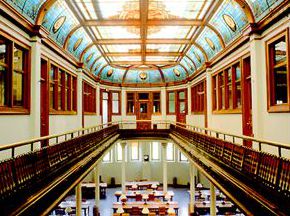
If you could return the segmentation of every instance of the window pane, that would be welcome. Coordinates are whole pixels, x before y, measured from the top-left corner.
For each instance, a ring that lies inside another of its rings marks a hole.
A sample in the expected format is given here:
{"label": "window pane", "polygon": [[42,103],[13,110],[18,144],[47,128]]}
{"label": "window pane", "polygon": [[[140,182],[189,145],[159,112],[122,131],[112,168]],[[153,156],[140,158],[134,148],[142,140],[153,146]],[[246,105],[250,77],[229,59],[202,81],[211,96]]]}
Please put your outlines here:
{"label": "window pane", "polygon": [[138,142],[134,142],[132,143],[131,144],[131,160],[138,160],[139,158],[139,147]]}
{"label": "window pane", "polygon": [[6,59],[7,45],[6,46],[5,41],[0,38],[0,63],[6,63]]}
{"label": "window pane", "polygon": [[169,111],[170,113],[174,113],[175,111],[175,101],[169,101]]}
{"label": "window pane", "polygon": [[120,143],[117,143],[116,146],[116,160],[118,161],[122,161],[122,148]]}
{"label": "window pane", "polygon": [[111,152],[108,152],[103,158],[103,162],[110,162],[111,160]]}
{"label": "window pane", "polygon": [[168,161],[174,161],[174,150],[173,143],[168,143],[167,145],[167,149],[166,156]]}
{"label": "window pane", "polygon": [[50,93],[49,97],[50,103],[50,108],[53,109],[55,108],[54,99],[54,89],[55,83],[54,85],[55,73],[55,67],[53,66],[52,65],[49,73],[50,81]]}
{"label": "window pane", "polygon": [[152,156],[152,160],[159,160],[160,159],[159,154],[159,143],[157,142],[152,142],[152,143],[151,147],[152,145],[151,152]]}
{"label": "window pane", "polygon": [[6,88],[6,81],[5,77],[6,73],[6,68],[2,66],[0,66],[0,106],[8,105],[7,104],[7,102],[5,97],[6,91],[5,86]]}
{"label": "window pane", "polygon": [[174,102],[175,98],[175,94],[176,93],[173,92],[169,93],[169,100],[173,100]]}
{"label": "window pane", "polygon": [[285,37],[283,37],[280,42],[279,40],[275,45],[275,64],[278,64],[286,61],[286,44]]}
{"label": "window pane", "polygon": [[181,100],[185,99],[185,92],[179,92],[179,99]]}
{"label": "window pane", "polygon": [[240,82],[241,78],[241,71],[240,66],[236,66],[236,71],[235,69],[236,73],[236,108],[240,108],[241,106],[241,80]]}
{"label": "window pane", "polygon": [[187,157],[182,153],[180,151],[180,161],[188,161]]}
{"label": "window pane", "polygon": [[14,48],[14,55],[13,62],[14,70],[21,71],[23,70],[23,51],[15,47]]}
{"label": "window pane", "polygon": [[13,105],[16,106],[23,106],[23,75],[22,73],[14,72],[13,75]]}
{"label": "window pane", "polygon": [[185,102],[181,102],[179,103],[180,105],[180,111],[179,109],[180,113],[185,113]]}
{"label": "window pane", "polygon": [[160,101],[154,101],[153,104],[153,113],[159,113],[160,111]]}
{"label": "window pane", "polygon": [[119,113],[119,101],[113,101],[112,105],[113,107],[113,113]]}
{"label": "window pane", "polygon": [[112,93],[112,99],[115,100],[119,100],[119,93]]}
{"label": "window pane", "polygon": [[283,66],[279,67],[278,67],[274,69],[274,79],[275,97],[275,102],[276,104],[280,104],[287,103],[288,99],[287,98],[287,72],[286,65]]}
{"label": "window pane", "polygon": [[106,100],[108,99],[108,92],[103,92],[103,99]]}

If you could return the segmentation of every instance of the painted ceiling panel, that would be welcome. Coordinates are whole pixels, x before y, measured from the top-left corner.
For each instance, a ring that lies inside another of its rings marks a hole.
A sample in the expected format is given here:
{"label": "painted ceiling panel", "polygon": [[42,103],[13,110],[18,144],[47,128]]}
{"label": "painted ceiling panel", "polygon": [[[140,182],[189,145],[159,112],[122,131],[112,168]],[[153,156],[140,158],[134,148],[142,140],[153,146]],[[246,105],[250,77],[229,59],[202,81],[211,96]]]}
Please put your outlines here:
{"label": "painted ceiling panel", "polygon": [[125,70],[123,69],[115,68],[108,65],[102,71],[100,76],[101,80],[103,80],[114,83],[122,83],[122,80],[125,73]]}
{"label": "painted ceiling panel", "polygon": [[190,61],[188,57],[185,56],[180,63],[185,67],[186,67],[189,74],[190,75],[194,73],[196,69],[195,68],[194,63],[193,65],[192,61]]}
{"label": "painted ceiling panel", "polygon": [[251,8],[256,19],[256,21],[258,21],[262,19],[264,17],[274,8],[284,1],[286,0],[246,0],[251,7]]}
{"label": "painted ceiling panel", "polygon": [[124,83],[161,83],[162,81],[162,79],[159,70],[139,70],[133,69],[128,71],[125,78]]}
{"label": "painted ceiling panel", "polygon": [[187,53],[187,54],[190,58],[195,64],[197,68],[197,69],[201,68],[203,64],[205,61],[204,55],[203,54],[200,49],[199,50],[196,46],[192,45],[190,50]]}
{"label": "painted ceiling panel", "polygon": [[165,81],[166,82],[182,81],[182,80],[186,79],[187,75],[186,72],[182,66],[178,65],[177,66],[169,68],[163,69],[162,70],[164,75]]}
{"label": "painted ceiling panel", "polygon": [[30,22],[35,23],[37,16],[39,10],[42,5],[46,0],[5,0],[15,8],[30,21]]}
{"label": "painted ceiling panel", "polygon": [[75,26],[79,24],[79,23],[75,17],[70,10],[67,4],[62,0],[58,0],[57,2],[52,5],[45,15],[42,25],[50,32],[50,37],[56,41],[59,45],[63,46],[65,39],[69,33]]}
{"label": "painted ceiling panel", "polygon": [[207,55],[209,59],[210,59],[216,55],[220,50],[221,52],[222,47],[220,43],[219,39],[215,32],[208,27],[205,27],[204,29],[197,39],[196,42],[203,48]]}
{"label": "painted ceiling panel", "polygon": [[106,64],[107,66],[107,63],[103,57],[99,58],[101,59],[98,59],[94,66],[93,71],[92,69],[93,73],[94,74],[97,76],[102,69],[103,69]]}
{"label": "painted ceiling panel", "polygon": [[101,55],[97,47],[95,45],[91,47],[85,52],[85,53],[82,60],[80,61],[83,61],[85,66],[88,68],[90,68],[92,65],[95,59],[99,57]]}
{"label": "painted ceiling panel", "polygon": [[240,35],[241,31],[248,23],[248,21],[245,13],[244,12],[237,3],[233,0],[227,0],[229,1],[224,1],[218,10],[214,15],[212,18],[209,23],[213,26],[219,31],[222,36],[225,43],[226,44],[230,43],[233,39],[239,35]]}
{"label": "painted ceiling panel", "polygon": [[79,59],[82,52],[88,45],[92,43],[92,41],[88,36],[84,29],[82,27],[75,32],[74,33],[70,38],[68,42],[68,50],[78,59]]}

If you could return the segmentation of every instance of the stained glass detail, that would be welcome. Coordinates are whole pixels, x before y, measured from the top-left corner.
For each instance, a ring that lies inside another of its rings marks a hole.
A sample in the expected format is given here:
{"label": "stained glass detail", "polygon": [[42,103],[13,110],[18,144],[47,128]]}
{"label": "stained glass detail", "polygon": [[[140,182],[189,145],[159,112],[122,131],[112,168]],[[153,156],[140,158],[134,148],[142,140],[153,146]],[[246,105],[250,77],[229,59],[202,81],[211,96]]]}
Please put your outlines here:
{"label": "stained glass detail", "polygon": [[70,31],[77,25],[79,24],[79,23],[69,8],[65,1],[57,0],[51,7],[47,12],[45,15],[42,25],[50,32],[50,37],[56,41],[59,45],[63,46],[65,40]]}
{"label": "stained glass detail", "polygon": [[75,32],[73,33],[68,42],[68,49],[75,57],[79,59],[81,54],[88,45],[92,43],[92,41],[82,27]]}
{"label": "stained glass detail", "polygon": [[[84,62],[84,64],[87,68],[91,68],[92,64],[93,64],[95,59],[99,57],[101,56],[99,55],[101,55],[96,46],[94,46],[90,47],[84,54],[83,57],[84,58],[80,60],[83,62]],[[90,61],[87,61],[88,60]]]}
{"label": "stained glass detail", "polygon": [[193,45],[192,45],[190,50],[187,53],[187,54],[189,57],[195,64],[197,68],[197,69],[201,68],[203,64],[205,61],[204,56],[200,49]]}
{"label": "stained glass detail", "polygon": [[100,75],[101,80],[102,80],[114,83],[122,83],[123,77],[125,73],[125,69],[115,68],[110,66],[106,66],[102,71]]}
{"label": "stained glass detail", "polygon": [[17,10],[27,18],[30,22],[35,23],[39,10],[43,4],[46,0],[4,0],[7,1],[9,3]]}
{"label": "stained glass detail", "polygon": [[228,0],[230,1],[224,1],[220,7],[216,12],[212,18],[209,23],[217,29],[222,36],[225,43],[226,44],[228,44],[241,34],[241,32],[248,23],[248,21],[246,15],[240,6],[233,0]]}
{"label": "stained glass detail", "polygon": [[[186,72],[182,66],[178,65],[177,66],[169,68],[163,69],[162,70],[164,75],[165,81],[166,82],[172,82],[181,81],[185,79],[187,77]],[[177,69],[180,73],[180,75],[178,76],[176,76],[175,72]]]}
{"label": "stained glass detail", "polygon": [[[162,83],[162,79],[159,70],[140,70],[133,69],[128,71],[124,81],[124,83]],[[142,76],[143,78],[143,79],[141,78]]]}
{"label": "stained glass detail", "polygon": [[204,50],[206,53],[209,59],[210,59],[222,49],[219,39],[215,32],[208,27],[205,27],[204,29],[196,41]]}

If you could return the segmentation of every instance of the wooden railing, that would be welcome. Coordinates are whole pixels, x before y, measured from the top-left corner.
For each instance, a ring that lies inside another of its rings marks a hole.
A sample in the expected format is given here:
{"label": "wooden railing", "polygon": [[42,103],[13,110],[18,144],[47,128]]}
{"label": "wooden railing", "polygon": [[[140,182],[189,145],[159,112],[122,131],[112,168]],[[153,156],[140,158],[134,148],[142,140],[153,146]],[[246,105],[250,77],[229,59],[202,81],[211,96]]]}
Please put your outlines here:
{"label": "wooden railing", "polygon": [[[82,129],[78,131],[70,132],[67,134],[73,134],[77,133],[78,137],[73,138],[70,136],[71,139],[58,143],[52,144],[30,152],[2,161],[0,165],[0,203],[2,207],[3,203],[8,203],[13,199],[18,199],[17,195],[21,194],[24,196],[23,192],[29,192],[37,190],[40,187],[51,180],[60,173],[66,170],[70,166],[78,162],[82,158],[86,157],[89,153],[98,149],[100,142],[117,133],[119,128],[117,124],[112,124],[106,127],[100,126],[97,131],[97,127]],[[36,142],[43,141],[66,135],[62,134],[34,140],[20,143],[16,145],[11,145],[11,148],[14,148]]]}
{"label": "wooden railing", "polygon": [[[275,155],[260,151],[255,150],[217,137],[213,137],[201,132],[197,132],[179,125],[171,124],[170,128],[172,132],[176,133],[186,139],[199,149],[202,150],[215,157],[214,158],[219,160],[251,179],[258,182],[271,189],[289,198],[290,198],[290,160],[285,158],[279,157]],[[278,147],[283,148],[280,144]]]}

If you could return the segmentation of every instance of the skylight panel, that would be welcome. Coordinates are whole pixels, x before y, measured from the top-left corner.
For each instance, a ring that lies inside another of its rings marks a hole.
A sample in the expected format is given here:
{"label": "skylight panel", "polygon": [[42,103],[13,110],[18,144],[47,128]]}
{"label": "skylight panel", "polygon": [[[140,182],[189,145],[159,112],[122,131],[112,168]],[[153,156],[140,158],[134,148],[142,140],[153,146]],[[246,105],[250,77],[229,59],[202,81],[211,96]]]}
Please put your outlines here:
{"label": "skylight panel", "polygon": [[100,9],[100,11],[98,11],[104,19],[138,19],[140,18],[139,5],[139,1],[137,0],[108,0],[98,0],[98,5]]}
{"label": "skylight panel", "polygon": [[152,26],[148,26],[148,38],[163,39],[172,39],[176,38],[178,39],[185,38],[188,33],[190,29],[190,26]]}
{"label": "skylight panel", "polygon": [[199,19],[203,19],[205,15],[208,10],[208,9],[212,2],[212,0],[207,0],[204,5],[204,6],[199,15],[197,18]]}
{"label": "skylight panel", "polygon": [[175,58],[177,57],[167,56],[146,56],[146,61],[175,61]]}
{"label": "skylight panel", "polygon": [[79,8],[82,14],[86,20],[90,19],[90,17],[86,9],[84,4],[83,4],[81,0],[76,0],[77,7]]}
{"label": "skylight panel", "polygon": [[121,56],[119,57],[114,57],[112,58],[114,62],[115,61],[141,61],[141,56]]}
{"label": "skylight panel", "polygon": [[176,44],[147,44],[146,48],[147,52],[177,52],[181,49],[180,48],[184,47],[184,45]]}
{"label": "skylight panel", "polygon": [[134,52],[140,52],[141,50],[141,46],[138,44],[128,44],[126,45],[105,45],[109,53],[110,52],[119,52],[124,53],[129,52],[127,53]]}
{"label": "skylight panel", "polygon": [[115,39],[126,39],[124,38],[132,39],[136,39],[140,38],[140,28],[136,28],[135,26],[121,27],[123,26],[101,26],[97,27],[101,35],[101,38],[106,39],[110,39],[108,38]]}

